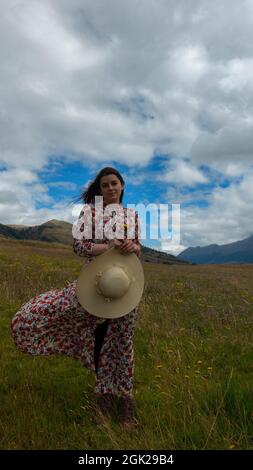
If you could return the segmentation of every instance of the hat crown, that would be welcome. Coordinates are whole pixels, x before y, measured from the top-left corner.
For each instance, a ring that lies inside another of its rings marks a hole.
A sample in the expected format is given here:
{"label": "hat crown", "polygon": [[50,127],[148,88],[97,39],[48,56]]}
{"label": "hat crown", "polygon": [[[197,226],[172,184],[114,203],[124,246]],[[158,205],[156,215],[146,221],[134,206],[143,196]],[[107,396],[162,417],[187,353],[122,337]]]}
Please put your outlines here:
{"label": "hat crown", "polygon": [[121,266],[117,265],[112,265],[107,268],[101,273],[97,274],[98,280],[98,288],[100,292],[104,297],[108,298],[117,299],[123,297],[126,293],[130,287],[131,281],[128,274],[125,269]]}
{"label": "hat crown", "polygon": [[113,247],[104,253],[96,257],[88,266],[84,266],[79,276],[76,288],[77,297],[79,302],[84,309],[91,314],[100,318],[118,318],[122,317],[135,309],[141,298],[144,287],[144,274],[142,264],[135,254],[131,253],[126,256]]}

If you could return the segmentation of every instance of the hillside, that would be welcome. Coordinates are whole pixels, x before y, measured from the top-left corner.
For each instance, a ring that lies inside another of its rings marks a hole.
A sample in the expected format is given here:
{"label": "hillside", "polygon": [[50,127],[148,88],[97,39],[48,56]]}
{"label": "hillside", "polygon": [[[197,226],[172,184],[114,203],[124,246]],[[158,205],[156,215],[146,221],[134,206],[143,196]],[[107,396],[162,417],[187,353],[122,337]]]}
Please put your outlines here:
{"label": "hillside", "polygon": [[[8,239],[25,240],[34,240],[52,243],[59,243],[71,246],[73,241],[72,234],[72,224],[68,222],[53,219],[40,225],[31,226],[17,225],[6,225],[0,224],[0,236]],[[157,250],[152,249],[142,245],[142,252],[141,257],[142,261],[146,262],[168,264],[189,264],[188,262],[177,257]]]}

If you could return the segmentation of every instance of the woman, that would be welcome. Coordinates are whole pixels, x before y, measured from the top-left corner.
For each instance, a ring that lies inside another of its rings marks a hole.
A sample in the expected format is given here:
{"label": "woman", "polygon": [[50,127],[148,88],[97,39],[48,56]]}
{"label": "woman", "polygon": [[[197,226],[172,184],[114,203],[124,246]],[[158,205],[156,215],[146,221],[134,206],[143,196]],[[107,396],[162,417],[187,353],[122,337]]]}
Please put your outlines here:
{"label": "woman", "polygon": [[[135,428],[136,422],[134,415],[133,388],[134,354],[133,347],[134,329],[138,312],[138,308],[119,318],[105,320],[90,314],[79,304],[76,294],[76,287],[77,279],[64,288],[50,291],[38,295],[27,302],[15,315],[11,323],[13,337],[16,344],[22,351],[34,355],[41,355],[62,354],[81,359],[85,367],[95,372],[96,376],[96,382],[94,390],[97,400],[97,418],[102,418],[110,413],[115,399],[119,398],[119,419],[126,429]],[[100,171],[96,177],[82,194],[81,198],[85,204],[79,216],[85,224],[85,209],[88,203],[92,211],[92,221],[95,221],[95,196],[103,196],[103,209],[109,204],[122,204],[124,192],[124,180],[117,170],[109,166]],[[138,234],[139,226],[137,213],[135,213],[135,238],[131,241],[124,236],[124,240],[92,239],[73,239],[73,250],[79,256],[86,257],[85,263],[89,264],[93,259],[106,251],[113,246],[126,256],[131,252],[140,257],[140,246]],[[109,220],[104,217],[104,224]],[[127,209],[123,208],[125,215]]]}

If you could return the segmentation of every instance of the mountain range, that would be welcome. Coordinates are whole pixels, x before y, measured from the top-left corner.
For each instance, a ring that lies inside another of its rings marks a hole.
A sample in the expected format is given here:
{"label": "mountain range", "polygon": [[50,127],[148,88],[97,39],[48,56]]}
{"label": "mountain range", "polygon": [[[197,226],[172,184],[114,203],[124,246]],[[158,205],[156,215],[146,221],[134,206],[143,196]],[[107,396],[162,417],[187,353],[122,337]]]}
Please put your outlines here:
{"label": "mountain range", "polygon": [[223,245],[213,244],[206,246],[189,247],[179,254],[177,258],[196,264],[221,264],[225,263],[246,264],[253,263],[253,235],[249,236],[249,237],[242,240]]}
{"label": "mountain range", "polygon": [[[8,225],[0,224],[0,238],[18,240],[35,240],[62,244],[72,246],[73,241],[72,232],[72,224],[68,222],[53,219],[40,225],[29,226],[12,224]],[[167,253],[152,249],[142,245],[141,260],[145,262],[168,264],[189,264],[189,262]]]}
{"label": "mountain range", "polygon": [[[205,246],[189,247],[176,256],[157,250],[142,245],[141,259],[146,262],[169,264],[218,264],[229,263],[244,264],[253,263],[253,234],[247,238],[227,244],[220,245],[216,244],[212,244]],[[0,239],[3,238],[18,240],[35,240],[62,244],[72,246],[73,239],[72,236],[72,224],[68,222],[53,219],[40,225],[29,226],[12,224],[8,225],[0,224]]]}

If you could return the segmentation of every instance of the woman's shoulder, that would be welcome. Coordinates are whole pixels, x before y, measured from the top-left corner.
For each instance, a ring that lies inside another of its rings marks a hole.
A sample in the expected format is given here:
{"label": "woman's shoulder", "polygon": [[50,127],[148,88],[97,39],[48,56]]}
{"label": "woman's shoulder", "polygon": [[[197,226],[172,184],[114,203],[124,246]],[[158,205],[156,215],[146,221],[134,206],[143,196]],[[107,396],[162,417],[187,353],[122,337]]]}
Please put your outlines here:
{"label": "woman's shoulder", "polygon": [[87,203],[88,202],[84,202],[82,206],[81,211],[89,211],[91,209],[95,208],[95,204],[91,202]]}
{"label": "woman's shoulder", "polygon": [[81,208],[79,215],[79,219],[81,218],[85,220],[89,217],[92,216],[93,216],[94,210],[92,204],[88,203],[84,203],[82,207]]}

